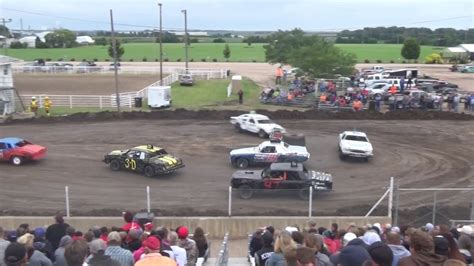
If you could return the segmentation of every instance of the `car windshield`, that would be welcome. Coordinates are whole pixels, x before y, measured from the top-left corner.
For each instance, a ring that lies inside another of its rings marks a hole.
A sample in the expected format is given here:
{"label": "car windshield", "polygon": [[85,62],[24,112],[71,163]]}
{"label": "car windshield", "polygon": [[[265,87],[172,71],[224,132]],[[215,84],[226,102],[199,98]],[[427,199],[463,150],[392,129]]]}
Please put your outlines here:
{"label": "car windshield", "polygon": [[258,123],[261,124],[273,124],[273,121],[272,121],[268,119],[264,119],[262,120],[258,120]]}
{"label": "car windshield", "polygon": [[345,140],[356,141],[364,142],[368,142],[367,138],[363,136],[347,135],[345,138]]}
{"label": "car windshield", "polygon": [[25,140],[22,140],[18,142],[14,145],[17,147],[22,147],[26,145],[31,144],[31,143]]}

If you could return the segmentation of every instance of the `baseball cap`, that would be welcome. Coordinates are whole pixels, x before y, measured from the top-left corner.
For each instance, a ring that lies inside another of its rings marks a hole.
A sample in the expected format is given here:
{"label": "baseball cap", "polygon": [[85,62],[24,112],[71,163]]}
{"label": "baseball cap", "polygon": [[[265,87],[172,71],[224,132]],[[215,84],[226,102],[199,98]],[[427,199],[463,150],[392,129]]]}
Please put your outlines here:
{"label": "baseball cap", "polygon": [[45,235],[45,229],[42,227],[38,227],[34,229],[34,233],[35,237],[39,238],[43,238]]}
{"label": "baseball cap", "polygon": [[178,235],[178,236],[180,239],[184,239],[188,237],[189,232],[188,228],[184,226],[180,226],[182,227],[179,227],[176,231]]}
{"label": "baseball cap", "polygon": [[335,265],[348,266],[362,266],[364,262],[371,259],[370,255],[369,254],[366,249],[360,246],[347,246],[342,249],[340,253],[334,255],[330,257],[331,262]]}
{"label": "baseball cap", "polygon": [[438,235],[433,238],[435,247],[435,253],[440,255],[447,256],[449,255],[449,245],[448,241],[444,236]]}
{"label": "baseball cap", "polygon": [[101,239],[96,239],[89,243],[89,249],[92,254],[97,254],[100,252],[104,252],[106,248],[106,243]]}
{"label": "baseball cap", "polygon": [[375,262],[379,265],[391,265],[393,261],[393,253],[391,249],[385,244],[381,242],[375,242],[368,247],[367,250],[371,257],[374,262]]}
{"label": "baseball cap", "polygon": [[157,237],[151,236],[144,240],[143,245],[144,246],[152,250],[159,250],[160,248],[160,242]]}
{"label": "baseball cap", "polygon": [[114,242],[121,243],[121,237],[119,233],[115,231],[109,233],[107,238],[108,240],[108,242]]}
{"label": "baseball cap", "polygon": [[458,228],[457,231],[461,233],[468,234],[466,235],[471,235],[473,234],[473,230],[472,226],[468,225],[464,225],[462,228]]}
{"label": "baseball cap", "polygon": [[23,245],[19,243],[14,242],[9,244],[5,250],[4,257],[5,262],[12,264],[17,263],[25,259],[26,255],[26,249]]}
{"label": "baseball cap", "polygon": [[355,233],[349,232],[345,234],[344,233],[343,240],[343,245],[345,246],[352,240],[358,237],[354,234]]}

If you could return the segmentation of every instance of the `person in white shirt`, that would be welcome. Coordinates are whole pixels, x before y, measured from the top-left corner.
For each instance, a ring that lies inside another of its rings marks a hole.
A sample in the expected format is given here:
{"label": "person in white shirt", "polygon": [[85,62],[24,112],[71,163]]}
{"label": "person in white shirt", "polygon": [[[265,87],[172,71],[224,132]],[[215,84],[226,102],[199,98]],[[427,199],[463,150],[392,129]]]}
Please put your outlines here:
{"label": "person in white shirt", "polygon": [[175,260],[177,262],[178,266],[184,266],[187,264],[187,260],[186,249],[182,248],[177,245],[178,236],[176,232],[172,231],[169,232],[168,238],[169,244],[174,254]]}

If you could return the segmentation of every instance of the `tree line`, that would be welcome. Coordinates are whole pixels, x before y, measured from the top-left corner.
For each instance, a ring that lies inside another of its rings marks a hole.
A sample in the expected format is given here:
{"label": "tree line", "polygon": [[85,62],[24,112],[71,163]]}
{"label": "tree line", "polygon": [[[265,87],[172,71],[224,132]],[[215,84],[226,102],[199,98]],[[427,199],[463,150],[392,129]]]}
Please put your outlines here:
{"label": "tree line", "polygon": [[434,30],[427,28],[386,27],[379,27],[371,28],[367,27],[367,28],[352,31],[348,30],[341,31],[337,34],[336,43],[373,43],[402,44],[406,39],[415,38],[420,45],[447,46],[456,46],[462,43],[474,43],[474,29],[463,30],[459,30],[451,28],[439,28]]}

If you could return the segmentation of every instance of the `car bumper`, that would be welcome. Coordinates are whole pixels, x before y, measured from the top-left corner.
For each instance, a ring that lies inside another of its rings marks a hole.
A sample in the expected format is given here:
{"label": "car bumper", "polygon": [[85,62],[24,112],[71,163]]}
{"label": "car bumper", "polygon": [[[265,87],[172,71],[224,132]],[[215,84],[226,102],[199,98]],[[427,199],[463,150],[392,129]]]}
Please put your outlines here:
{"label": "car bumper", "polygon": [[342,154],[346,156],[360,158],[369,158],[373,156],[373,153],[367,153],[357,152],[347,151],[343,151]]}
{"label": "car bumper", "polygon": [[30,156],[29,157],[30,160],[38,160],[42,159],[46,157],[46,150],[33,154]]}
{"label": "car bumper", "polygon": [[173,172],[177,170],[178,169],[185,167],[185,166],[182,162],[181,164],[177,164],[177,165],[170,166],[163,168],[158,168],[157,172],[160,174],[165,174]]}

